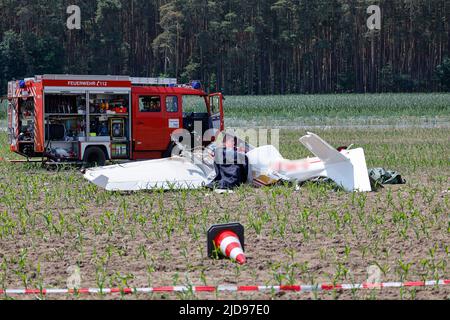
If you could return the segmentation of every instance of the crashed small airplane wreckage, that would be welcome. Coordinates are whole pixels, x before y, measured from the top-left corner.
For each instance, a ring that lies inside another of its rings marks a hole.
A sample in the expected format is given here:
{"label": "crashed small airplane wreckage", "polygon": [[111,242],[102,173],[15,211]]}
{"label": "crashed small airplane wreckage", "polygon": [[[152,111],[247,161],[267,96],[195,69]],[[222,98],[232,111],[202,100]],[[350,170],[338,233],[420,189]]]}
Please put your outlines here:
{"label": "crashed small airplane wreckage", "polygon": [[[331,179],[345,190],[350,192],[354,191],[365,192],[371,191],[371,187],[366,164],[364,152],[362,148],[338,151],[318,136],[309,132],[304,136],[299,141],[317,157],[295,160],[284,159],[275,147],[271,145],[255,148],[250,146],[246,156],[248,160],[248,177],[247,182],[259,185],[270,185],[279,181],[302,182],[318,177],[326,177]],[[214,142],[200,153],[182,150],[181,156],[174,156],[170,158],[129,163],[89,169],[85,172],[84,177],[91,182],[102,188],[112,191],[132,191],[156,189],[172,190],[177,189],[196,189],[204,187],[212,182],[216,178],[214,149],[218,146]]]}

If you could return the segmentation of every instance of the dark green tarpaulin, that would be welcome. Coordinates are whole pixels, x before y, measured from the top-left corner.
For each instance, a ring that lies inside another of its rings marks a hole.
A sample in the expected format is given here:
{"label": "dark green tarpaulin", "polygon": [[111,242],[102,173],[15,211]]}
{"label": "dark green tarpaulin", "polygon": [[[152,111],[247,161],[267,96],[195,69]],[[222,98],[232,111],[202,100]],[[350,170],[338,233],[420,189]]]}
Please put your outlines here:
{"label": "dark green tarpaulin", "polygon": [[383,168],[373,168],[368,170],[369,174],[369,177],[375,181],[381,184],[405,184],[406,180],[402,178],[400,174],[398,172],[394,171],[386,170]]}
{"label": "dark green tarpaulin", "polygon": [[406,180],[402,178],[400,174],[398,172],[389,170],[385,170],[384,168],[372,168],[368,170],[370,182],[371,184],[372,190],[376,191],[380,188],[382,188],[384,184],[405,184]]}

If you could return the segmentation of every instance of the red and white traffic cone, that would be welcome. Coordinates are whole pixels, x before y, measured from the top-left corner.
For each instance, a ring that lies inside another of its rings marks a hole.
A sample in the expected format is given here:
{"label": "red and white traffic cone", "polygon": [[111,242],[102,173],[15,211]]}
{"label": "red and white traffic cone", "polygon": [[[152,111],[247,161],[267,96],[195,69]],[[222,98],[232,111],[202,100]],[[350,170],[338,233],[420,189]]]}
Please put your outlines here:
{"label": "red and white traffic cone", "polygon": [[240,264],[244,264],[246,260],[244,253],[244,229],[242,225],[238,223],[231,223],[229,224],[215,225],[211,227],[208,231],[208,254],[210,257],[214,255],[213,254],[214,247],[218,249],[222,255],[226,257],[236,261]]}

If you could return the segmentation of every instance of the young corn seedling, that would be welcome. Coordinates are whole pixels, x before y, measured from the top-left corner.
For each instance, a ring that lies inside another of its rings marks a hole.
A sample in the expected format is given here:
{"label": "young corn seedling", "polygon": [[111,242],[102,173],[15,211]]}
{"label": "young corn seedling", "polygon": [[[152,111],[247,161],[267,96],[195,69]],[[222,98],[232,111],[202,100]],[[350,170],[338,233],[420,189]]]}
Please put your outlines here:
{"label": "young corn seedling", "polygon": [[285,277],[288,285],[295,285],[297,281],[296,278],[296,273],[297,275],[296,269],[298,268],[298,264],[296,263],[289,263],[284,266],[285,273]]}
{"label": "young corn seedling", "polygon": [[400,281],[405,281],[408,277],[409,272],[412,265],[411,263],[407,263],[402,260],[402,258],[398,259],[398,265],[397,272],[400,278]]}

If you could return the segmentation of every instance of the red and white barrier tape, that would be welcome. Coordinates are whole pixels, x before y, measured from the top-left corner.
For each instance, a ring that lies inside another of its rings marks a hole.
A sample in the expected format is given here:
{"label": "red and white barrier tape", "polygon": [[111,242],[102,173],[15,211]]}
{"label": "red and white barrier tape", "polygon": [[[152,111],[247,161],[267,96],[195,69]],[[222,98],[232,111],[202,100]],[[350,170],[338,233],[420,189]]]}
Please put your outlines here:
{"label": "red and white barrier tape", "polygon": [[149,293],[196,292],[277,292],[284,291],[305,292],[343,290],[375,289],[384,288],[417,287],[422,287],[450,285],[450,280],[430,280],[428,281],[400,282],[395,282],[352,284],[330,284],[308,285],[260,286],[238,286],[230,285],[208,286],[171,286],[161,287],[139,288],[81,288],[77,290],[71,289],[10,289],[0,290],[0,294],[5,295],[31,295],[40,294],[44,295],[59,294],[109,294],[120,293],[124,294]]}

